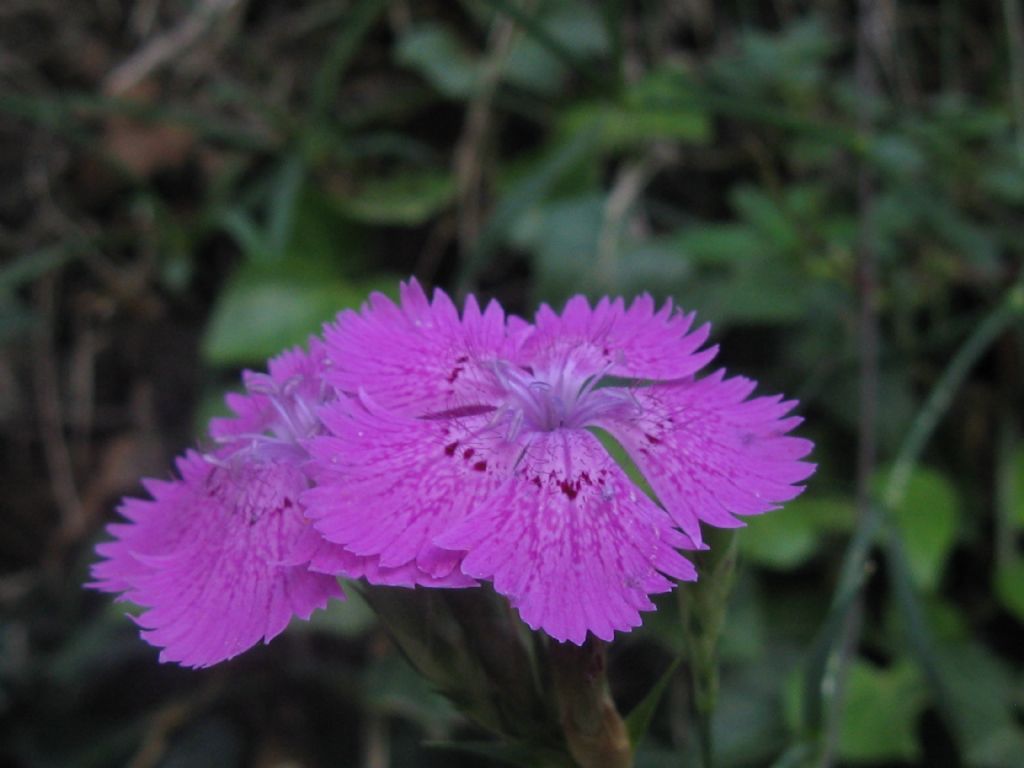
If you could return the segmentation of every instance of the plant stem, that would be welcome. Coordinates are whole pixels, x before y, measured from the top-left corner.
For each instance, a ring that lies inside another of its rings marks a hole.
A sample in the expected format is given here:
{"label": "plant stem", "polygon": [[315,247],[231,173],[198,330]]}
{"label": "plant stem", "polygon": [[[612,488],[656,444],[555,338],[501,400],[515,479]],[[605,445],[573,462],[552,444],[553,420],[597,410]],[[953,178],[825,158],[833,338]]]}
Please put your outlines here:
{"label": "plant stem", "polygon": [[883,494],[884,505],[888,510],[899,504],[903,497],[909,477],[919,460],[925,446],[952,402],[953,398],[966,376],[999,335],[1003,333],[1009,324],[1024,314],[1024,279],[1009,289],[997,306],[981,322],[951,360],[914,421],[902,444]]}
{"label": "plant stem", "polygon": [[[879,293],[875,217],[875,178],[867,162],[862,160],[858,171],[857,186],[860,219],[858,236],[857,277],[860,302],[859,315],[860,369],[859,382],[859,416],[856,488],[858,520],[866,526],[873,516],[872,479],[877,465],[877,412],[879,372]],[[880,91],[875,61],[883,46],[879,9],[875,0],[859,0],[857,7],[856,81],[859,100],[857,120],[859,134],[870,139],[874,130],[873,112]],[[864,596],[859,589],[845,615],[839,652],[832,660],[831,679],[835,681],[828,710],[820,766],[828,766],[832,764],[842,718],[846,675],[852,658],[857,654],[863,622]]]}
{"label": "plant stem", "polygon": [[717,702],[719,675],[717,660],[717,646],[725,622],[728,599],[733,584],[737,554],[737,541],[734,530],[708,530],[707,539],[710,549],[698,555],[698,568],[702,577],[697,583],[680,587],[678,591],[691,677],[691,693],[697,720],[702,764],[705,768],[712,768],[714,759],[713,738],[713,717]]}
{"label": "plant stem", "polygon": [[570,753],[581,768],[633,768],[633,757],[627,729],[610,695],[606,676],[607,658],[607,647],[604,642],[590,638],[580,647],[567,643],[551,643],[549,655],[562,727]]}

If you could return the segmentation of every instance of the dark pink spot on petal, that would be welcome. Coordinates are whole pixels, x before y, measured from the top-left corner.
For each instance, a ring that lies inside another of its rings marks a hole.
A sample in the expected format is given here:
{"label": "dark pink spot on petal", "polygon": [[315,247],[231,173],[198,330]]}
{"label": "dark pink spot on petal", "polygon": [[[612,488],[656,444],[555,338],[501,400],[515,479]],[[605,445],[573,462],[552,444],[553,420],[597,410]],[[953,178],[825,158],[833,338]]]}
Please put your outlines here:
{"label": "dark pink spot on petal", "polygon": [[566,495],[569,500],[575,499],[578,494],[578,484],[571,483],[567,480],[563,480],[559,485],[560,490]]}

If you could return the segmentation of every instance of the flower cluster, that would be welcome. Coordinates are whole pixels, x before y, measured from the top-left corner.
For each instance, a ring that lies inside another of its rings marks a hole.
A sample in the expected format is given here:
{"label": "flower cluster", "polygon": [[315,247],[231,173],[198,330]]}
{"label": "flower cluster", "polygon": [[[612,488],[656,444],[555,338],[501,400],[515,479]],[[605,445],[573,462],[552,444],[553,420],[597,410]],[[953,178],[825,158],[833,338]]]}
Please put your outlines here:
{"label": "flower cluster", "polygon": [[[718,371],[698,379],[718,349],[705,347],[708,325],[693,329],[693,317],[643,295],[627,306],[622,300],[572,298],[560,314],[543,304],[532,323],[469,297],[461,313],[444,292],[427,296],[415,280],[402,285],[399,304],[377,293],[358,311],[345,310],[304,351],[292,351],[270,361],[268,374],[245,374],[246,394],[228,396],[235,417],[211,423],[212,449],[179,458],[179,479],[145,483],[151,500],[126,499],[120,510],[127,521],[109,526],[114,540],[100,545],[92,587],[120,594],[146,609],[137,620],[147,641],[162,648],[161,659],[199,667],[219,662],[281,632],[293,615],[304,618],[340,593],[337,575],[383,585],[464,588],[490,581],[529,626],[558,640],[581,644],[589,633],[606,640],[641,623],[640,611],[653,609],[650,596],[698,576],[680,550],[702,549],[701,523],[727,528],[743,525],[737,516],[763,513],[796,496],[815,467],[803,460],[813,445],[788,433],[800,422],[782,396],[750,398],[756,383]],[[654,495],[640,489],[605,446],[617,444],[642,473]]]}

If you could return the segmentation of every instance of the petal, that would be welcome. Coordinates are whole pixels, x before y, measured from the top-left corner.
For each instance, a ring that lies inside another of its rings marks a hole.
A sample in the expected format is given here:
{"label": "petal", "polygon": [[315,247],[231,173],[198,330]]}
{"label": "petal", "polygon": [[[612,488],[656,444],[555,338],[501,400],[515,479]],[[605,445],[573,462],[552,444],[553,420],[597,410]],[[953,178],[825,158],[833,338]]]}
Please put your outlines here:
{"label": "petal", "polygon": [[329,542],[318,535],[319,546],[309,559],[309,570],[336,576],[340,575],[350,579],[363,578],[369,583],[377,585],[407,587],[422,586],[456,588],[472,587],[479,585],[477,581],[466,576],[456,569],[442,576],[434,576],[418,568],[414,561],[402,566],[387,569],[380,566],[378,557],[365,557],[354,555],[339,545]]}
{"label": "petal", "polygon": [[[324,387],[322,380],[325,352],[323,343],[314,336],[309,342],[309,352],[297,347],[286,351],[270,360],[267,374],[248,370],[242,373],[247,392],[226,394],[225,401],[236,416],[211,419],[209,433],[215,440],[223,442],[236,438],[261,434],[284,420],[305,424],[307,429],[313,428],[312,410],[324,400]],[[285,415],[280,411],[282,405],[291,411]]]}
{"label": "petal", "polygon": [[133,522],[110,526],[116,540],[97,548],[107,559],[93,567],[94,586],[108,591],[123,591],[125,598],[148,609],[137,619],[144,639],[162,649],[161,661],[176,661],[186,666],[204,667],[235,656],[261,640],[268,641],[283,630],[293,615],[305,618],[341,592],[334,577],[309,572],[304,566],[284,565],[294,560],[294,549],[310,549],[309,537],[316,534],[304,519],[297,498],[308,482],[294,465],[270,462],[240,462],[239,457],[223,456],[223,463],[214,463],[192,452],[179,461],[182,480],[159,486],[152,501],[129,500],[121,508]]}
{"label": "petal", "polygon": [[717,354],[717,346],[698,351],[708,338],[710,328],[707,324],[690,331],[695,315],[675,312],[670,301],[657,310],[652,298],[645,293],[626,308],[622,300],[602,298],[592,309],[584,296],[571,297],[560,316],[547,305],[540,306],[535,319],[536,329],[519,349],[519,361],[540,369],[558,368],[570,354],[578,361],[585,361],[590,369],[618,376],[660,380],[676,380],[690,376],[705,366]]}
{"label": "petal", "polygon": [[[363,392],[359,398],[342,398],[322,411],[323,421],[330,434],[311,441],[315,486],[302,497],[309,517],[323,537],[360,556],[375,559],[382,575],[408,575],[412,584],[435,585],[456,571],[462,554],[434,547],[432,539],[460,519],[499,482],[502,467],[509,463],[509,447],[492,432],[477,437],[474,432],[487,424],[488,415],[457,419],[415,419],[388,411]],[[409,565],[426,575],[423,579]],[[470,581],[458,579],[464,587]]]}
{"label": "petal", "polygon": [[699,521],[720,527],[738,527],[744,524],[733,515],[762,514],[797,496],[804,488],[799,483],[813,473],[815,465],[801,460],[814,448],[810,441],[787,435],[801,420],[784,416],[796,405],[777,396],[746,399],[756,384],[740,376],[725,380],[723,370],[700,380],[638,388],[634,392],[636,403],[632,419],[621,416],[597,421],[620,441],[678,525],[696,542],[701,542]]}
{"label": "petal", "polygon": [[415,279],[401,286],[401,305],[396,305],[383,294],[373,294],[360,311],[344,311],[324,331],[327,349],[325,378],[333,387],[352,395],[362,387],[382,406],[410,416],[419,416],[482,404],[491,404],[499,393],[495,391],[490,367],[493,360],[507,356],[509,341],[503,309],[493,301],[482,312],[472,295],[467,301],[462,318],[446,293],[437,290],[431,303]]}
{"label": "petal", "polygon": [[654,609],[648,594],[671,590],[672,584],[665,576],[685,580],[696,579],[695,568],[675,550],[690,543],[673,526],[671,520],[626,477],[590,432],[574,430],[559,430],[537,434],[515,469],[515,475],[464,520],[436,540],[439,546],[468,551],[460,567],[470,577],[493,580],[495,590],[508,597],[526,623],[558,640],[582,644],[588,632],[609,641],[616,630],[626,631],[641,624],[639,611]]}

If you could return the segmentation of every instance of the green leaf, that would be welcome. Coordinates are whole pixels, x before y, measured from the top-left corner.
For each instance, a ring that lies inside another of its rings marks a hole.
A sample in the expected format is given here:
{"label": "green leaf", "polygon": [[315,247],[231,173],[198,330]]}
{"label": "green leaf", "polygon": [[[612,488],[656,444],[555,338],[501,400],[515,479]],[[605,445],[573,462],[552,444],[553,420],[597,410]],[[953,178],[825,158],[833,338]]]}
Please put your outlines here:
{"label": "green leaf", "polygon": [[818,549],[822,533],[845,533],[853,530],[855,519],[854,503],[851,499],[840,497],[811,497],[802,497],[787,503],[784,509],[761,516],[746,517],[747,529],[738,533],[740,551],[745,557],[762,566],[783,570],[791,569],[806,562]]}
{"label": "green leaf", "polygon": [[[608,52],[609,44],[608,35],[600,17],[591,4],[564,0],[560,2],[545,4],[535,22],[576,60],[600,56]],[[545,95],[555,94],[561,89],[570,68],[543,43],[528,31],[518,36],[504,64],[502,79],[518,87]]]}
{"label": "green leaf", "polygon": [[804,563],[815,553],[818,543],[818,536],[808,522],[800,519],[790,508],[769,514],[747,518],[747,528],[737,533],[741,554],[757,564],[781,570],[791,569]]}
{"label": "green leaf", "polygon": [[374,177],[369,179],[350,195],[338,198],[336,202],[341,211],[356,221],[376,225],[414,226],[424,223],[450,204],[455,194],[455,181],[451,173],[434,171],[400,173],[389,177]]}
{"label": "green leaf", "polygon": [[757,233],[749,225],[737,223],[702,223],[685,227],[675,238],[684,258],[702,263],[715,264],[728,264],[742,260],[757,252],[761,246]]}
{"label": "green leaf", "polygon": [[312,97],[310,101],[311,111],[316,114],[326,112],[337,94],[342,77],[378,17],[388,6],[387,0],[362,0],[352,8],[351,13],[347,16],[321,65],[314,82]]}
{"label": "green leaf", "polygon": [[1024,623],[1024,557],[1017,557],[997,571],[995,578],[995,592],[1002,606],[1020,621]]}
{"label": "green leaf", "polygon": [[947,682],[952,708],[957,714],[955,725],[968,765],[990,768],[1015,768],[1020,765],[1019,758],[1024,750],[1006,752],[1009,747],[1021,745],[1021,729],[1015,722],[1015,686],[1012,669],[981,644],[973,641],[968,643],[947,644],[939,648],[937,659],[944,678]]}
{"label": "green leaf", "polygon": [[765,246],[780,254],[798,253],[801,247],[801,237],[786,206],[759,188],[744,185],[736,188],[732,196],[732,203],[741,219],[750,224],[766,242]]}
{"label": "green leaf", "polygon": [[765,325],[797,323],[805,320],[813,304],[815,285],[792,264],[779,257],[765,254],[766,246],[762,246],[755,252],[747,256],[731,273],[718,277],[710,276],[680,292],[680,303],[697,308],[706,319],[725,324],[752,324]]}
{"label": "green leaf", "polygon": [[222,212],[219,217],[219,224],[234,240],[237,246],[249,260],[259,262],[271,262],[275,255],[268,246],[263,232],[246,212],[238,207],[232,207]]}
{"label": "green leaf", "polygon": [[698,107],[691,105],[683,107],[665,108],[625,105],[609,102],[593,102],[576,106],[565,113],[559,129],[565,134],[570,135],[578,131],[593,128],[599,130],[602,148],[606,151],[617,151],[640,148],[655,140],[667,140],[698,144],[706,143],[710,135],[710,122],[707,114]]}
{"label": "green leaf", "polygon": [[[949,555],[956,540],[959,524],[960,506],[955,489],[943,475],[933,470],[921,467],[912,472],[908,479],[905,492],[889,513],[903,540],[912,580],[918,588],[929,591],[937,589]],[[878,479],[880,490],[888,481],[888,471]]]}
{"label": "green leaf", "polygon": [[394,291],[393,279],[382,277],[346,281],[330,263],[320,263],[316,250],[311,248],[307,253],[310,259],[287,258],[271,265],[245,264],[233,274],[218,298],[204,334],[201,349],[206,360],[213,365],[237,365],[261,362],[289,347],[303,344],[342,309],[359,306],[371,290]]}
{"label": "green leaf", "polygon": [[476,90],[480,69],[476,56],[470,54],[448,29],[440,24],[428,23],[410,27],[399,40],[396,47],[396,56],[399,63],[417,71],[442,94],[451,98],[461,99],[469,97]]}
{"label": "green leaf", "polygon": [[634,748],[641,742],[649,729],[651,721],[668,685],[672,679],[682,661],[682,656],[675,659],[643,698],[628,715],[625,720],[631,743]]}
{"label": "green leaf", "polygon": [[489,261],[491,255],[521,217],[547,195],[555,184],[590,156],[597,145],[598,135],[595,131],[584,131],[562,143],[557,144],[540,158],[532,168],[506,190],[498,201],[494,210],[463,267],[459,282],[460,290],[471,287],[477,275]]}
{"label": "green leaf", "polygon": [[346,600],[331,600],[324,609],[313,613],[308,622],[294,622],[289,631],[308,629],[350,638],[362,636],[377,624],[376,615],[356,589],[345,588]]}
{"label": "green leaf", "polygon": [[805,495],[786,503],[784,511],[792,516],[805,522],[816,531],[826,533],[849,533],[856,525],[856,509],[854,500],[850,497]]}
{"label": "green leaf", "polygon": [[538,298],[554,301],[577,292],[592,293],[595,289],[594,255],[603,220],[604,201],[602,195],[594,193],[555,201],[543,207],[532,244],[536,271],[535,288]]}
{"label": "green leaf", "polygon": [[371,661],[365,671],[364,683],[367,693],[367,703],[374,711],[389,715],[403,717],[418,724],[429,732],[443,732],[449,729],[458,718],[456,711],[442,695],[400,655],[392,653]]}
{"label": "green leaf", "polygon": [[0,267],[0,296],[5,296],[24,284],[28,283],[49,272],[62,266],[74,257],[82,248],[74,243],[63,243],[59,245],[24,254],[19,257]]}
{"label": "green leaf", "polygon": [[1015,451],[1011,460],[1011,480],[1013,489],[1012,500],[1013,505],[1011,515],[1013,525],[1017,528],[1024,529],[1024,445]]}
{"label": "green leaf", "polygon": [[619,467],[647,496],[657,503],[659,503],[655,493],[646,478],[620,442],[609,432],[599,427],[593,426],[587,428],[601,443],[604,448]]}
{"label": "green leaf", "polygon": [[[578,55],[581,41],[594,42],[596,34],[603,34],[603,30],[595,30],[586,22],[590,11],[586,5],[573,3],[563,24],[555,25],[550,29],[543,23],[540,14],[528,12],[509,0],[482,0],[485,4],[514,21],[523,30],[523,34],[564,65],[574,70],[600,89],[610,89],[611,85],[600,71],[591,66],[590,62]],[[555,7],[567,5],[564,0]],[[604,40],[599,42],[604,48]],[[584,48],[581,53],[589,52]]]}
{"label": "green leaf", "polygon": [[715,766],[765,766],[785,745],[787,736],[780,696],[780,691],[791,670],[799,662],[795,656],[778,649],[772,652],[772,664],[765,664],[763,655],[753,663],[732,669],[724,668],[721,691],[713,722]]}
{"label": "green leaf", "polygon": [[358,305],[366,294],[344,283],[320,284],[270,278],[255,280],[244,279],[233,281],[219,297],[203,339],[202,349],[205,360],[216,365],[231,365],[258,362],[296,344],[302,344],[341,309]]}
{"label": "green leaf", "polygon": [[305,166],[302,158],[297,155],[289,155],[283,161],[275,179],[269,202],[267,234],[269,238],[270,248],[273,253],[284,253],[287,244],[291,241],[292,229],[300,194],[305,176]]}
{"label": "green leaf", "polygon": [[699,144],[707,143],[711,135],[710,115],[704,106],[694,100],[677,73],[669,70],[656,70],[627,89],[619,100],[586,102],[569,109],[563,116],[559,128],[566,136],[591,127],[600,131],[602,147],[608,151],[647,147],[651,141],[660,140]]}
{"label": "green leaf", "polygon": [[850,667],[846,682],[846,694],[843,706],[843,718],[839,732],[838,753],[844,760],[859,761],[914,760],[919,756],[920,748],[916,735],[917,720],[926,705],[926,688],[916,667],[905,661],[887,669],[882,669],[862,660],[856,660]]}

